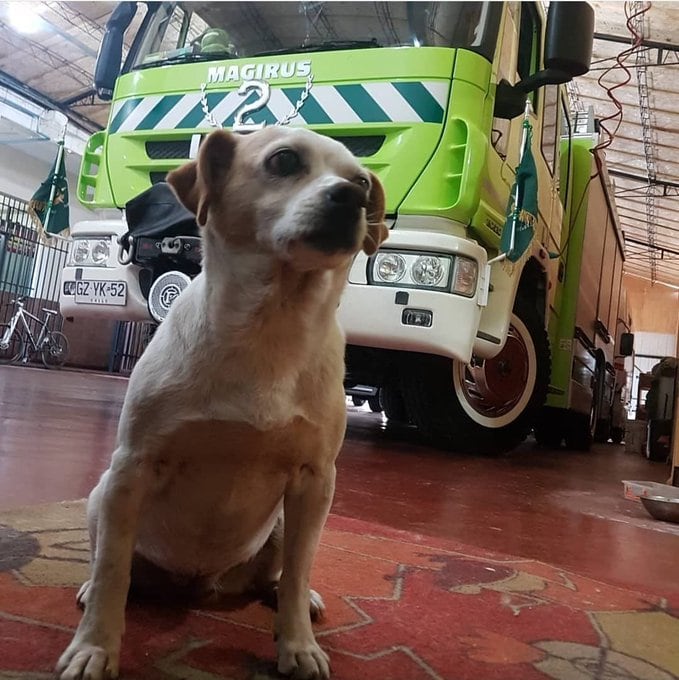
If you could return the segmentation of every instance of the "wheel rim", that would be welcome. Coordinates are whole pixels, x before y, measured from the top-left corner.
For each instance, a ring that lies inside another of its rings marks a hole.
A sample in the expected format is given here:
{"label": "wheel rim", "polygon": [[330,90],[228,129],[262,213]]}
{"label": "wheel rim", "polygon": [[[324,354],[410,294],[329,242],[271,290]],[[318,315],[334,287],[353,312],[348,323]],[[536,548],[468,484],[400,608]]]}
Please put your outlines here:
{"label": "wheel rim", "polygon": [[486,427],[495,428],[502,427],[512,422],[524,411],[533,392],[537,371],[537,360],[534,346],[526,326],[515,314],[509,328],[507,340],[501,352],[494,359],[480,360],[474,358],[470,364],[454,363],[454,381],[456,394],[465,412],[476,422]]}

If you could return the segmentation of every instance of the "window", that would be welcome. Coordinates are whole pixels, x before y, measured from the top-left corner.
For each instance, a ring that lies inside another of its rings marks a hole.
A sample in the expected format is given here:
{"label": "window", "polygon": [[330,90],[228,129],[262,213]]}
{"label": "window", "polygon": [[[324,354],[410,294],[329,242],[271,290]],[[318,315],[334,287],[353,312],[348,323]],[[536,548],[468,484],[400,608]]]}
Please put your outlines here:
{"label": "window", "polygon": [[556,85],[543,87],[544,97],[543,117],[542,130],[541,149],[551,174],[554,175],[555,169],[555,161],[558,157],[557,145],[559,136],[559,122],[560,117],[559,104],[559,91]]}
{"label": "window", "polygon": [[403,46],[464,48],[477,52],[489,60],[493,60],[503,5],[495,2],[191,2],[181,4],[162,2],[152,4],[151,14],[138,39],[139,46],[130,65],[132,69],[172,62],[206,61],[311,51]]}
{"label": "window", "polygon": [[[531,2],[522,2],[519,39],[519,48],[517,70],[521,81],[540,70],[540,47],[541,25],[535,4]],[[535,91],[528,96],[535,111],[537,105],[537,92]]]}
{"label": "window", "polygon": [[521,17],[519,41],[519,51],[517,68],[519,75],[522,80],[538,71],[540,66],[539,58],[540,52],[540,37],[541,31],[540,20],[535,5],[532,3],[525,2],[521,4]]}

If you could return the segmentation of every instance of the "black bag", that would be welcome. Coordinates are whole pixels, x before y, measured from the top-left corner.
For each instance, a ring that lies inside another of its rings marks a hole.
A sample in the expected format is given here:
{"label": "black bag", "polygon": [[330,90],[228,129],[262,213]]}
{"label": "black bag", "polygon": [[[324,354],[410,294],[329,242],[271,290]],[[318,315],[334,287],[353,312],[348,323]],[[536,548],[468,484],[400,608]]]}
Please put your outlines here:
{"label": "black bag", "polygon": [[200,231],[195,219],[195,215],[184,207],[166,182],[159,182],[129,201],[125,207],[128,230],[119,240],[122,249],[130,255],[128,261],[143,266],[152,266],[155,274],[172,269],[178,269],[194,277],[200,269],[201,254],[200,243]]}
{"label": "black bag", "polygon": [[129,201],[125,207],[126,217],[129,231],[121,238],[121,245],[129,247],[129,236],[159,238],[170,236],[199,236],[199,229],[194,215],[181,204],[168,183],[159,182]]}

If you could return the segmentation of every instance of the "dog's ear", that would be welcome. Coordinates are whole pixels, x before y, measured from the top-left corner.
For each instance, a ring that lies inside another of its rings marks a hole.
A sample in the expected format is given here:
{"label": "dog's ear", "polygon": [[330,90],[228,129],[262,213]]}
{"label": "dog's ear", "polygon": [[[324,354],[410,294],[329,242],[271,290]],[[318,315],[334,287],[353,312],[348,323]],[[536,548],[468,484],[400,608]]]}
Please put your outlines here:
{"label": "dog's ear", "polygon": [[168,173],[166,180],[170,185],[181,202],[192,213],[197,214],[200,195],[198,184],[197,171],[197,161],[191,161]]}
{"label": "dog's ear", "polygon": [[379,179],[374,173],[370,172],[371,182],[371,188],[368,199],[368,205],[366,209],[367,227],[367,232],[362,245],[364,252],[368,255],[374,254],[378,249],[381,243],[388,237],[389,231],[385,223],[385,195],[383,187]]}
{"label": "dog's ear", "polygon": [[196,214],[197,223],[201,226],[205,226],[207,219],[207,214],[209,205],[223,189],[228,177],[235,153],[236,140],[232,134],[224,130],[218,130],[209,135],[200,147],[197,161],[192,161],[169,173],[167,177],[168,182],[187,209]]}

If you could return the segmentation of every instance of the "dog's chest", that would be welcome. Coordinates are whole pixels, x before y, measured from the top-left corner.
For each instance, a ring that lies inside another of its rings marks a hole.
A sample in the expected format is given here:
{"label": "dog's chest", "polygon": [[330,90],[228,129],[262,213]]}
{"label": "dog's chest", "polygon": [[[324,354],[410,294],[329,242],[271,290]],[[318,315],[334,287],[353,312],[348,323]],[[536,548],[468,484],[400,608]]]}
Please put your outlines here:
{"label": "dog's chest", "polygon": [[171,434],[164,436],[153,459],[153,465],[156,487],[160,493],[173,493],[173,488],[180,487],[186,492],[211,495],[228,496],[245,487],[252,493],[271,493],[273,480],[279,479],[283,482],[294,472],[297,466],[305,462],[304,438],[295,435],[307,427],[300,419],[294,419],[286,426],[265,430],[260,430],[244,422],[207,419],[184,422]]}
{"label": "dog's chest", "polygon": [[298,423],[290,427],[264,432],[245,424],[221,421],[192,421],[182,425],[171,435],[165,437],[152,462],[154,483],[141,523],[139,538],[141,552],[158,564],[172,571],[209,573],[250,558],[259,550],[269,535],[282,506],[282,500],[287,482],[307,459],[303,445],[305,437]]}

